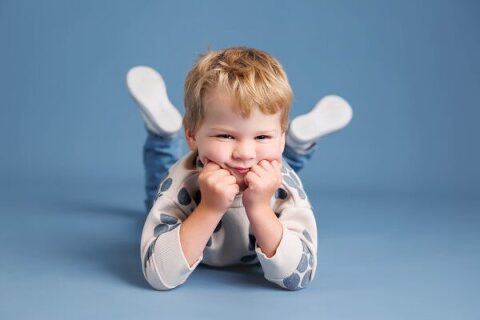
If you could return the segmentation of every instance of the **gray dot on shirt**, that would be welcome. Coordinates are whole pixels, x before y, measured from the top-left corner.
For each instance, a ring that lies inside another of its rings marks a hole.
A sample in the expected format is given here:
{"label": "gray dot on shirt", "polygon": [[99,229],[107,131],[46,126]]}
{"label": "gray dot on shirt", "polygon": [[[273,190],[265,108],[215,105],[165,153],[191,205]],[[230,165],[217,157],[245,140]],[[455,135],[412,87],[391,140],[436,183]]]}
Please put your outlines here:
{"label": "gray dot on shirt", "polygon": [[312,243],[312,239],[308,231],[305,229],[303,232],[303,234],[307,240],[311,243]]}
{"label": "gray dot on shirt", "polygon": [[283,178],[288,185],[294,188],[297,188],[297,186],[292,178],[288,175],[284,175]]}
{"label": "gray dot on shirt", "polygon": [[158,224],[154,229],[154,236],[156,237],[168,231],[168,225],[164,224]]}
{"label": "gray dot on shirt", "polygon": [[295,173],[291,173],[290,176],[293,179],[297,186],[301,186],[301,185],[300,181],[298,177]]}
{"label": "gray dot on shirt", "polygon": [[283,283],[286,288],[290,290],[294,290],[298,289],[298,285],[300,281],[300,276],[296,273],[294,272],[288,277],[283,280]]}
{"label": "gray dot on shirt", "polygon": [[172,184],[172,178],[168,178],[162,182],[160,189],[160,191],[164,192],[165,191],[169,189]]}
{"label": "gray dot on shirt", "polygon": [[303,273],[307,268],[308,266],[308,259],[306,255],[304,254],[303,253],[300,261],[297,267],[297,269],[298,271]]}
{"label": "gray dot on shirt", "polygon": [[146,256],[146,260],[148,260],[151,256],[153,254],[154,248],[156,241],[153,241],[148,248]]}
{"label": "gray dot on shirt", "polygon": [[310,283],[311,279],[312,270],[308,270],[304,275],[301,283],[301,286],[304,288]]}
{"label": "gray dot on shirt", "polygon": [[307,245],[304,240],[301,240],[303,249],[303,252],[308,253],[309,253],[309,250]]}
{"label": "gray dot on shirt", "polygon": [[282,161],[283,166],[284,166],[287,171],[288,173],[288,171],[292,171],[293,170],[290,165],[289,165],[287,161]]}
{"label": "gray dot on shirt", "polygon": [[314,260],[314,259],[313,255],[310,255],[309,264],[309,266],[313,268]]}
{"label": "gray dot on shirt", "polygon": [[149,246],[144,259],[144,269],[146,269],[147,263],[151,256],[152,256],[154,249],[156,241],[156,238]]}
{"label": "gray dot on shirt", "polygon": [[297,175],[291,174],[293,175],[284,175],[283,177],[287,184],[292,187],[296,189],[301,199],[305,200],[307,197],[304,191],[301,186],[300,182],[296,176]]}
{"label": "gray dot on shirt", "polygon": [[179,192],[177,198],[179,202],[179,203],[186,206],[186,205],[190,204],[191,200],[191,198],[187,191],[185,187],[183,187]]}
{"label": "gray dot on shirt", "polygon": [[278,188],[275,194],[275,198],[280,199],[286,199],[288,195],[287,193],[283,188],[279,188],[279,190]]}
{"label": "gray dot on shirt", "polygon": [[160,218],[161,222],[172,225],[176,224],[178,221],[179,220],[175,217],[165,214],[162,213],[160,216]]}
{"label": "gray dot on shirt", "polygon": [[302,200],[305,200],[307,197],[305,193],[301,187],[300,187],[296,189],[298,190],[297,191],[299,195]]}

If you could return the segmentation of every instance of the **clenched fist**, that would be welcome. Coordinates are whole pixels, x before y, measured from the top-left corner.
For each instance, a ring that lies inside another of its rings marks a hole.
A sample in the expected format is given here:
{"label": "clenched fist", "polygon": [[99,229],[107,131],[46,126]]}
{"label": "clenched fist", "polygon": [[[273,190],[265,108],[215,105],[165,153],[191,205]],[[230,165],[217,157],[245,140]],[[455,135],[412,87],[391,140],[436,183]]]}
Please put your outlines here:
{"label": "clenched fist", "polygon": [[247,211],[255,206],[269,206],[271,198],[282,182],[282,180],[279,161],[275,160],[271,161],[263,160],[252,167],[245,177],[245,180],[247,187],[243,193],[243,203]]}
{"label": "clenched fist", "polygon": [[198,181],[199,183],[201,194],[201,200],[200,205],[209,210],[219,213],[225,213],[231,205],[236,195],[239,191],[239,187],[234,176],[227,170],[223,169],[217,164],[207,160],[207,162],[199,175]]}

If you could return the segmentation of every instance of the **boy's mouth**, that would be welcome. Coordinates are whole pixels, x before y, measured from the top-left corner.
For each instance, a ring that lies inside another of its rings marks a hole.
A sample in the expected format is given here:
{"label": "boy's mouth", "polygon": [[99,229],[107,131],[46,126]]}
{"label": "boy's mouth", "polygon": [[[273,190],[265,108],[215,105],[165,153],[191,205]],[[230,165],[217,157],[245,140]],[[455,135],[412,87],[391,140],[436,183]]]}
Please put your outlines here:
{"label": "boy's mouth", "polygon": [[244,174],[248,173],[250,170],[250,168],[244,168],[228,167],[231,169],[243,175]]}

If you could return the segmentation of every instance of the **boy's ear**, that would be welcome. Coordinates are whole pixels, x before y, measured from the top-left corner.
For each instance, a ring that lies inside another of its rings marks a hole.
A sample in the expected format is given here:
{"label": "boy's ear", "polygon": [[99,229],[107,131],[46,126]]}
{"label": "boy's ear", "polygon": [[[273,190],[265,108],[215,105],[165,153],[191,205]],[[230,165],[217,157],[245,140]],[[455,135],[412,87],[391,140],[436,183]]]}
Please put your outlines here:
{"label": "boy's ear", "polygon": [[197,146],[195,136],[191,134],[190,129],[189,131],[186,127],[184,131],[185,133],[186,141],[188,146],[191,151],[195,151],[197,150]]}

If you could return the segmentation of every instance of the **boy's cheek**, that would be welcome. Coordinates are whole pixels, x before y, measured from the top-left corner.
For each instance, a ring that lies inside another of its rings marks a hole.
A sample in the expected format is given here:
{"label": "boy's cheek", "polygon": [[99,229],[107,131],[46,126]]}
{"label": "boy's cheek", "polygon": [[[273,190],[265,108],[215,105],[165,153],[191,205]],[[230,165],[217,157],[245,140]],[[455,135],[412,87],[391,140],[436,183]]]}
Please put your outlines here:
{"label": "boy's cheek", "polygon": [[264,157],[264,159],[268,160],[269,162],[273,162],[275,159],[280,165],[282,161],[282,153],[277,150],[270,152],[269,154]]}
{"label": "boy's cheek", "polygon": [[222,150],[220,147],[216,148],[212,147],[207,147],[209,148],[205,148],[199,149],[199,155],[202,162],[202,163],[206,163],[205,158],[206,158],[211,161],[216,163],[221,166],[222,166],[222,162],[224,162],[224,156],[221,151]]}

